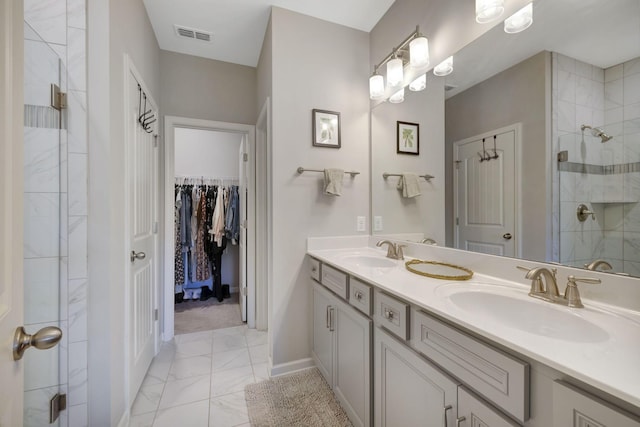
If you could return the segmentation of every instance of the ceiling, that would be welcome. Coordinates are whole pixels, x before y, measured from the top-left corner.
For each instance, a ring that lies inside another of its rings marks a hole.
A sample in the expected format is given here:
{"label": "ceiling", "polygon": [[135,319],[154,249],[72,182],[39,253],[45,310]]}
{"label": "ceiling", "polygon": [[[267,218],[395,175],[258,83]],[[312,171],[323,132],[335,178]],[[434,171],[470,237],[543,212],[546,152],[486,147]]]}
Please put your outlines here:
{"label": "ceiling", "polygon": [[[370,32],[395,0],[179,0],[143,0],[155,34],[161,49],[233,63],[255,67],[257,65],[272,5],[363,31]],[[212,37],[210,42],[187,38],[177,35],[174,25],[211,33]]]}

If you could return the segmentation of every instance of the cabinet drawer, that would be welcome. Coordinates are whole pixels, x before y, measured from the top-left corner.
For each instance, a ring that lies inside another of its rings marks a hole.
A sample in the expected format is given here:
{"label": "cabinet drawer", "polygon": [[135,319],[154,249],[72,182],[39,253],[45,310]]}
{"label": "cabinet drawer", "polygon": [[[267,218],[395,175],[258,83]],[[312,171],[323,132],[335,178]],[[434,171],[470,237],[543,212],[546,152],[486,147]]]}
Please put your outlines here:
{"label": "cabinet drawer", "polygon": [[332,267],[326,264],[323,264],[321,270],[321,283],[343,299],[348,299],[347,287],[348,279],[347,274]]}
{"label": "cabinet drawer", "polygon": [[602,427],[606,426],[611,427],[640,427],[640,418],[634,416],[616,407],[605,401],[563,381],[556,381],[553,385],[553,417],[554,425],[561,426],[581,427],[583,426]]}
{"label": "cabinet drawer", "polygon": [[349,303],[367,316],[371,316],[372,306],[372,287],[355,278],[351,277],[349,283]]}
{"label": "cabinet drawer", "polygon": [[411,341],[414,348],[432,360],[497,406],[501,408],[523,424],[529,417],[529,365],[502,352],[434,318],[419,310],[414,309]]}
{"label": "cabinet drawer", "polygon": [[313,258],[309,258],[309,262],[308,264],[310,276],[313,279],[320,281],[320,261],[317,260]]}
{"label": "cabinet drawer", "polygon": [[408,320],[409,308],[408,304],[400,301],[386,294],[378,291],[374,293],[374,316],[378,324],[405,341],[409,338],[409,324]]}

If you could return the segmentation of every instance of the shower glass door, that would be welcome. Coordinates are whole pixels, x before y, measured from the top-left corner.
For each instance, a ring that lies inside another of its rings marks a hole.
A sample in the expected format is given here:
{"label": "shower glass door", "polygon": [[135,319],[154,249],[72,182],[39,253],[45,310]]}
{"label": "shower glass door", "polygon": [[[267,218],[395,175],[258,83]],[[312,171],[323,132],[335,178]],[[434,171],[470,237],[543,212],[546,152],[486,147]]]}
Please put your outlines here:
{"label": "shower glass door", "polygon": [[63,148],[62,142],[65,130],[61,125],[64,121],[63,113],[51,106],[52,85],[65,89],[60,77],[64,74],[62,62],[52,47],[43,41],[29,25],[25,22],[24,59],[24,263],[24,328],[28,334],[34,334],[43,327],[56,326],[63,330],[63,339],[57,346],[44,350],[29,348],[24,354],[24,426],[66,426],[67,422],[64,410],[56,421],[50,422],[50,400],[59,393],[66,393],[67,362],[66,351],[66,308],[61,303],[61,284],[66,283],[66,223],[65,204],[66,152]]}

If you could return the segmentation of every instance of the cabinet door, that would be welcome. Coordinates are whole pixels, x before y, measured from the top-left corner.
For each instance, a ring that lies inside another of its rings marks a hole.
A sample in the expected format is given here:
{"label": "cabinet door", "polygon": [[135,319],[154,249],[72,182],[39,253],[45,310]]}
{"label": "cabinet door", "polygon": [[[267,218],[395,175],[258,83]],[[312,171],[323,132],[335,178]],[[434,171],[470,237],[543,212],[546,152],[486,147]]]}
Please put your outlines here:
{"label": "cabinet door", "polygon": [[374,330],[375,388],[375,398],[374,402],[376,427],[418,426],[451,427],[455,426],[455,415],[457,411],[457,385],[454,381],[417,354],[376,326]]}
{"label": "cabinet door", "polygon": [[554,425],[570,427],[640,427],[640,419],[608,403],[597,397],[587,393],[570,384],[560,381],[556,381],[553,385],[553,394],[554,406],[553,410],[554,418]]}
{"label": "cabinet door", "polygon": [[511,420],[497,410],[477,398],[462,387],[458,387],[458,421],[460,427],[516,427],[520,425]]}
{"label": "cabinet door", "polygon": [[350,306],[342,302],[336,302],[335,331],[335,377],[334,391],[342,406],[345,410],[354,426],[371,426],[371,343],[372,321]]}
{"label": "cabinet door", "polygon": [[312,356],[316,365],[330,386],[333,387],[333,332],[330,323],[332,314],[331,311],[335,309],[335,298],[325,289],[321,285],[314,283],[313,286],[313,343]]}

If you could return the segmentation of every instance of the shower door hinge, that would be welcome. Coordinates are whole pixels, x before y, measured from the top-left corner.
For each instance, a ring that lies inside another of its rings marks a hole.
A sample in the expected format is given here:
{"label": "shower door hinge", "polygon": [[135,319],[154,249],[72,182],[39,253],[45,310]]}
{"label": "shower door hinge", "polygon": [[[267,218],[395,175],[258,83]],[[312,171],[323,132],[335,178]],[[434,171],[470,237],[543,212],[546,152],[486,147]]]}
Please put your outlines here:
{"label": "shower door hinge", "polygon": [[50,401],[50,418],[49,423],[52,424],[57,420],[61,411],[66,410],[67,403],[66,400],[66,394],[62,394],[58,393]]}
{"label": "shower door hinge", "polygon": [[248,153],[243,153],[243,160],[244,162],[248,162]]}
{"label": "shower door hinge", "polygon": [[154,320],[157,321],[159,317],[158,309],[154,309]]}
{"label": "shower door hinge", "polygon": [[560,151],[557,156],[557,161],[560,162],[567,162],[568,160],[568,151],[566,150],[562,151]]}
{"label": "shower door hinge", "polygon": [[67,95],[65,92],[61,92],[59,87],[55,84],[51,84],[51,107],[59,111],[67,108]]}

